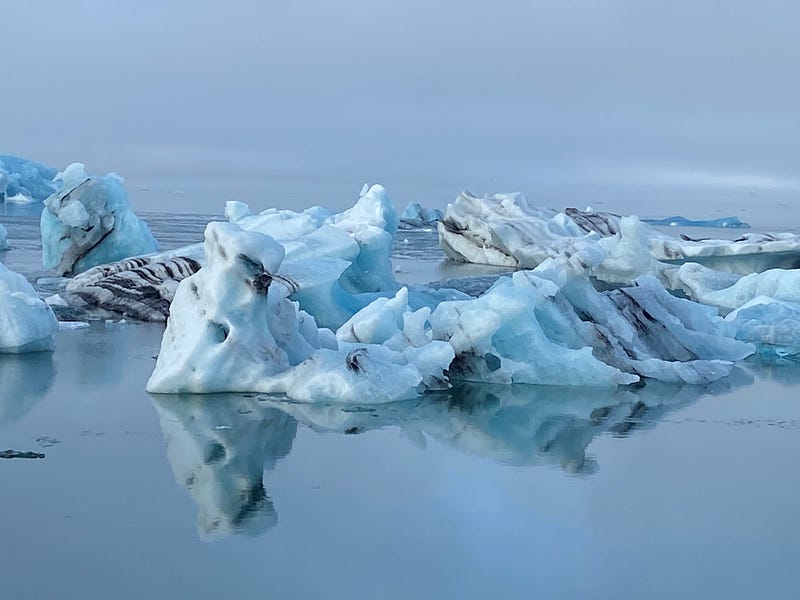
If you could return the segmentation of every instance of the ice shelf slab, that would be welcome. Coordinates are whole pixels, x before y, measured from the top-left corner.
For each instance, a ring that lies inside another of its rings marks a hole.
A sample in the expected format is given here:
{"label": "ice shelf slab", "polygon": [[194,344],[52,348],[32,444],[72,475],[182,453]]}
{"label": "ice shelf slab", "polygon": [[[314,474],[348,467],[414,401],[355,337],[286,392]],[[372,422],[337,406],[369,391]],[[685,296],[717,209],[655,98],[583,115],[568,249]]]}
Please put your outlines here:
{"label": "ice shelf slab", "polygon": [[725,323],[713,309],[670,295],[655,278],[640,278],[633,287],[605,292],[594,290],[586,274],[565,261],[546,261],[536,270],[500,279],[480,298],[445,301],[413,310],[408,289],[400,288],[393,297],[378,297],[346,321],[335,333],[318,327],[314,318],[288,299],[294,285],[277,275],[287,252],[282,245],[264,234],[244,230],[236,224],[212,223],[206,228],[203,268],[178,284],[154,373],[147,390],[157,393],[257,392],[282,394],[301,402],[388,402],[447,387],[454,381],[586,386],[614,386],[635,383],[644,377],[672,383],[704,384],[727,376],[734,362],[753,353],[752,345],[728,337]]}
{"label": "ice shelf slab", "polygon": [[157,245],[146,224],[139,220],[130,208],[121,178],[113,174],[97,177],[87,175],[82,164],[74,163],[57,175],[56,180],[62,181],[62,189],[47,198],[41,218],[41,226],[44,269],[52,269],[57,275],[74,275],[95,266],[120,260],[133,256],[148,254],[157,251]]}
{"label": "ice shelf slab", "polygon": [[41,299],[27,280],[21,275],[10,270],[0,263],[0,353],[19,353],[52,350],[54,346],[54,335],[58,328],[57,321],[50,307]]}
{"label": "ice shelf slab", "polygon": [[[479,198],[465,192],[447,207],[443,221],[438,226],[441,247],[451,259],[468,262],[527,268],[533,268],[547,258],[574,251],[598,243],[600,239],[619,235],[621,217],[608,213],[570,209],[560,212],[531,205],[522,194],[499,194]],[[781,267],[792,268],[800,264],[800,237],[790,233],[767,234],[748,233],[735,240],[693,239],[687,236],[672,237],[640,222],[639,228],[653,259],[667,263],[697,262],[721,270],[743,274]]]}
{"label": "ice shelf slab", "polygon": [[8,155],[0,154],[0,202],[13,202],[22,203],[43,201],[58,189],[59,183],[53,181],[57,171],[34,161]]}

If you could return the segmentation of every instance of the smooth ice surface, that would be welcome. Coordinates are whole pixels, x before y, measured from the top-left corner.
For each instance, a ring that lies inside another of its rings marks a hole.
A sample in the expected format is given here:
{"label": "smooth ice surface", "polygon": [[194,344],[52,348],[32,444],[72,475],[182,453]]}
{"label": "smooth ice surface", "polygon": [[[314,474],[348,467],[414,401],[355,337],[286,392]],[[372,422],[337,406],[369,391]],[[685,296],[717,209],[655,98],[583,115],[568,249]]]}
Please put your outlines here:
{"label": "smooth ice surface", "polygon": [[34,161],[8,155],[0,154],[0,202],[14,202],[21,203],[43,201],[58,189],[59,183],[53,180],[57,173],[56,169],[50,168]]}
{"label": "smooth ice surface", "polygon": [[[480,198],[465,192],[446,208],[444,220],[438,225],[441,247],[450,258],[467,262],[533,268],[549,257],[566,254],[597,244],[601,239],[618,237],[622,219],[616,215],[588,210],[567,209],[561,212],[531,205],[522,194],[497,194]],[[700,262],[717,269],[744,274],[785,266],[792,267],[800,263],[800,237],[791,233],[762,234],[746,233],[736,240],[694,239],[687,236],[672,237],[638,221],[636,235],[643,238],[653,259],[669,263]]]}
{"label": "smooth ice surface", "polygon": [[8,269],[0,261],[0,353],[20,353],[53,350],[54,336],[57,329],[57,321],[50,307],[39,296],[30,284],[23,276]]}
{"label": "smooth ice surface", "polygon": [[57,275],[73,275],[95,266],[134,256],[156,252],[157,245],[146,224],[139,220],[129,207],[122,179],[114,174],[97,177],[87,175],[82,164],[74,163],[56,175],[56,180],[62,181],[62,189],[47,198],[41,217],[42,251],[42,261],[45,269],[52,269]]}
{"label": "smooth ice surface", "polygon": [[742,221],[737,216],[724,217],[712,219],[705,219],[695,220],[680,216],[672,216],[658,219],[642,219],[642,221],[650,225],[659,226],[669,226],[673,227],[678,226],[719,228],[729,228],[736,229],[745,228],[750,228],[749,224]]}

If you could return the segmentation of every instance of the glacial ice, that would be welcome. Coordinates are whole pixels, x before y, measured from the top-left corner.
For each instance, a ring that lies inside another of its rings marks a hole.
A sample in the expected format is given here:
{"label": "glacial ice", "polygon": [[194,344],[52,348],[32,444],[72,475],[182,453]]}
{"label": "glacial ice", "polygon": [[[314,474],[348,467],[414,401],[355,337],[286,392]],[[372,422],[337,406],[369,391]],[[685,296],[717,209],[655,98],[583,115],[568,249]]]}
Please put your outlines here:
{"label": "glacial ice", "polygon": [[148,383],[148,391],[160,393],[257,392],[283,394],[300,402],[387,402],[415,396],[420,392],[448,387],[451,381],[561,385],[613,386],[636,383],[642,376],[666,382],[702,384],[727,376],[734,362],[753,353],[752,345],[726,337],[725,323],[712,309],[671,295],[653,278],[639,278],[634,287],[600,293],[594,289],[585,273],[564,259],[545,261],[538,269],[499,280],[488,292],[476,299],[446,301],[412,310],[409,291],[402,287],[391,297],[379,297],[359,311],[333,333],[318,327],[314,318],[288,299],[295,286],[277,275],[288,252],[281,244],[262,233],[244,230],[235,223],[210,223],[206,229],[204,267],[178,284],[155,370]]}
{"label": "glacial ice", "polygon": [[7,231],[5,227],[0,223],[0,251],[7,250],[9,249],[9,245],[7,239]]}
{"label": "glacial ice", "polygon": [[58,182],[53,181],[56,174],[56,170],[33,161],[13,156],[0,154],[0,202],[26,202],[43,201],[58,189]]}
{"label": "glacial ice", "polygon": [[157,245],[147,226],[130,210],[121,178],[114,174],[98,177],[88,176],[82,164],[74,163],[56,175],[55,179],[62,182],[62,188],[46,199],[41,218],[41,226],[44,268],[53,270],[60,275],[74,275],[95,266],[120,260],[128,257],[152,253],[157,250]]}
{"label": "glacial ice", "polygon": [[400,217],[400,225],[405,228],[431,226],[443,220],[443,214],[441,210],[424,207],[418,203],[412,202],[407,205]]}
{"label": "glacial ice", "polygon": [[[548,258],[598,244],[601,239],[618,236],[622,219],[616,215],[588,210],[567,209],[563,212],[532,206],[522,194],[500,194],[479,198],[465,192],[447,207],[443,221],[438,226],[441,247],[450,258],[461,261],[515,267],[533,268]],[[673,237],[640,222],[637,227],[646,240],[648,249],[654,260],[674,264],[696,262],[721,270],[743,274],[781,267],[793,268],[800,263],[800,237],[790,233],[769,234],[747,233],[735,240],[692,239],[687,236]]]}
{"label": "glacial ice", "polygon": [[703,220],[694,220],[681,216],[673,216],[659,219],[642,219],[642,221],[650,225],[657,226],[672,226],[670,227],[680,226],[714,228],[744,229],[751,228],[749,224],[741,221],[738,217],[734,216]]}
{"label": "glacial ice", "polygon": [[[265,233],[284,247],[285,255],[279,274],[289,279],[293,290],[292,299],[297,300],[304,311],[312,315],[320,326],[335,329],[376,297],[394,294],[400,286],[393,278],[390,257],[392,239],[397,227],[397,217],[385,189],[380,186],[365,187],[356,204],[338,215],[317,206],[299,213],[288,210],[269,209],[254,215],[246,204],[234,201],[226,202],[225,215],[243,229]],[[179,281],[195,272],[204,261],[202,243],[146,257],[140,257],[94,268],[75,277],[67,286],[70,304],[78,297],[88,304],[147,320],[164,321]],[[450,290],[439,291],[415,289],[411,293],[411,303],[419,307],[462,296]]]}
{"label": "glacial ice", "polygon": [[58,328],[56,319],[51,309],[39,296],[27,280],[21,275],[10,270],[0,263],[0,353],[20,353],[52,350],[54,346],[54,335]]}

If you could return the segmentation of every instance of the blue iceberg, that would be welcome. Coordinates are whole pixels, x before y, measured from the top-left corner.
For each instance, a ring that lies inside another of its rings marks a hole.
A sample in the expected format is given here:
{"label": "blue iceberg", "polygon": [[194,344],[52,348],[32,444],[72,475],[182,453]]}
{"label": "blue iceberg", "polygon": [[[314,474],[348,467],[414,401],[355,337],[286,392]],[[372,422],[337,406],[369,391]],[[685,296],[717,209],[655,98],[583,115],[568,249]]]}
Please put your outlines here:
{"label": "blue iceberg", "polygon": [[53,181],[57,173],[56,169],[45,166],[37,162],[9,155],[0,154],[0,202],[28,202],[43,201],[58,189],[58,183]]}
{"label": "blue iceberg", "polygon": [[738,217],[734,216],[725,217],[707,220],[692,220],[682,216],[673,216],[659,219],[642,219],[642,221],[650,225],[659,226],[679,226],[696,227],[719,228],[744,229],[750,228],[749,224],[741,221]]}

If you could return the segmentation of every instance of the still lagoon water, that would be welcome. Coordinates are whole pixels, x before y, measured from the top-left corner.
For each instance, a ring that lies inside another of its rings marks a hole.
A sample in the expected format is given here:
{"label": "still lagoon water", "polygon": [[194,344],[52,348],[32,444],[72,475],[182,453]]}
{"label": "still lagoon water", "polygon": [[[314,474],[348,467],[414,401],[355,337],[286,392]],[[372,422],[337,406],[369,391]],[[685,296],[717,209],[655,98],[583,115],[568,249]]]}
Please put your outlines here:
{"label": "still lagoon water", "polygon": [[[708,387],[649,385],[634,389],[606,390],[467,385],[414,401],[374,407],[307,406],[254,395],[159,397],[144,392],[164,330],[160,325],[101,321],[84,328],[60,330],[53,355],[0,356],[0,448],[44,453],[44,459],[0,460],[0,597],[12,599],[73,598],[215,598],[241,596],[297,598],[796,598],[795,566],[800,553],[800,523],[796,509],[800,483],[796,463],[800,448],[800,367],[743,362],[729,379]],[[394,249],[399,279],[411,281],[474,273],[443,262],[433,250],[433,233],[400,233]],[[0,256],[11,267],[35,278],[39,249],[35,214],[4,214],[13,250]],[[164,249],[199,239],[206,216],[145,215]]]}

